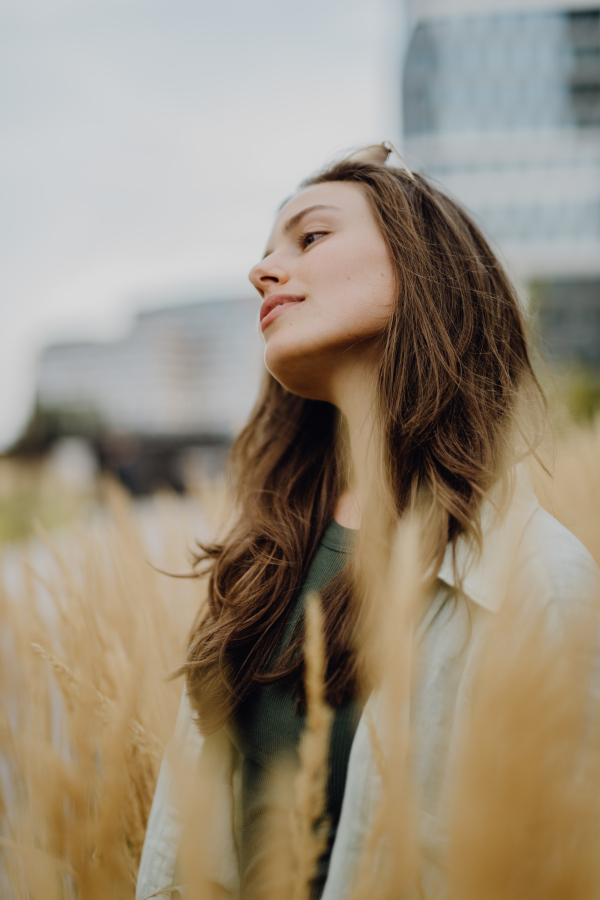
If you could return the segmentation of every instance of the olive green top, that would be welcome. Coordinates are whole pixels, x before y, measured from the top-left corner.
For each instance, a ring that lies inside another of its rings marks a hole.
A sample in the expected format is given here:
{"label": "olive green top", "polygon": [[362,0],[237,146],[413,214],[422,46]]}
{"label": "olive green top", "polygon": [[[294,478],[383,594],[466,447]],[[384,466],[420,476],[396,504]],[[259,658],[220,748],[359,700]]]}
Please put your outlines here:
{"label": "olive green top", "polygon": [[[255,689],[240,705],[230,726],[230,734],[242,757],[242,779],[241,896],[245,900],[253,895],[261,863],[262,851],[259,834],[263,833],[268,807],[267,795],[271,775],[278,765],[287,760],[298,761],[298,747],[305,724],[305,713],[297,712],[297,684],[284,680]],[[330,824],[326,850],[320,858],[312,892],[313,899],[319,897],[323,889],[341,810],[350,751],[361,710],[355,702],[348,701],[335,709],[330,739],[329,768],[326,792],[326,817]],[[273,660],[278,659],[288,645],[310,593],[321,592],[347,563],[356,532],[331,520],[315,555]]]}

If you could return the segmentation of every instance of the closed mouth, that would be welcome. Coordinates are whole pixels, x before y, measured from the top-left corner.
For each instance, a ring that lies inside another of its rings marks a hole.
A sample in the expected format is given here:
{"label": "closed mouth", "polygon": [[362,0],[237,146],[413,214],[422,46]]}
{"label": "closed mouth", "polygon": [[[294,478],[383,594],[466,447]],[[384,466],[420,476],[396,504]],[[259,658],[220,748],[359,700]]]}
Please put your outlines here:
{"label": "closed mouth", "polygon": [[[273,314],[277,309],[296,304],[302,302],[305,298],[300,296],[288,294],[277,294],[266,298],[261,305],[260,314],[260,321],[263,328],[275,317]],[[268,318],[269,322],[266,321]]]}

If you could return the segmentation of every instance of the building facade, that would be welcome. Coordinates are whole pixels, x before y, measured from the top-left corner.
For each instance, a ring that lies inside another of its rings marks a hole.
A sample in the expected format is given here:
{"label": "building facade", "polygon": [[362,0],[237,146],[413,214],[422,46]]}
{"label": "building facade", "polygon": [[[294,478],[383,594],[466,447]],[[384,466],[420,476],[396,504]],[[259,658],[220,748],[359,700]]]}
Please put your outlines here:
{"label": "building facade", "polygon": [[222,469],[232,437],[244,423],[256,399],[263,367],[258,326],[258,304],[250,300],[222,300],[172,306],[138,314],[128,335],[116,342],[86,342],[58,344],[45,348],[38,362],[36,420],[50,423],[42,437],[48,443],[64,435],[80,435],[90,440],[101,464],[115,471],[134,492],[142,493],[167,484],[180,490],[186,481],[184,469],[197,462],[209,476]]}
{"label": "building facade", "polygon": [[409,38],[403,66],[403,142],[413,166],[429,174],[465,204],[505,258],[513,274],[523,283],[535,286],[544,340],[553,359],[600,368],[600,3],[583,0],[518,0],[408,0]]}
{"label": "building facade", "polygon": [[226,300],[168,307],[139,314],[128,334],[121,341],[97,343],[90,342],[57,344],[44,349],[39,361],[37,387],[38,404],[43,408],[90,412],[108,430],[133,432],[140,435],[231,435],[246,418],[256,396],[261,369],[260,344],[257,326],[257,304],[250,301]]}

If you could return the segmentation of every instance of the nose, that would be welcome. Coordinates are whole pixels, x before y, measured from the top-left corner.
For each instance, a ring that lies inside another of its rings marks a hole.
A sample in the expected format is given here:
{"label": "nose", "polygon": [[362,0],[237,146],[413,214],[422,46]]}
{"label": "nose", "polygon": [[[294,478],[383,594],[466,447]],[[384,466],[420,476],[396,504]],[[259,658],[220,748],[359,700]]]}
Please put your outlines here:
{"label": "nose", "polygon": [[260,295],[264,297],[267,288],[269,284],[284,284],[289,280],[290,276],[288,272],[273,258],[273,253],[268,256],[253,267],[248,275],[249,279]]}

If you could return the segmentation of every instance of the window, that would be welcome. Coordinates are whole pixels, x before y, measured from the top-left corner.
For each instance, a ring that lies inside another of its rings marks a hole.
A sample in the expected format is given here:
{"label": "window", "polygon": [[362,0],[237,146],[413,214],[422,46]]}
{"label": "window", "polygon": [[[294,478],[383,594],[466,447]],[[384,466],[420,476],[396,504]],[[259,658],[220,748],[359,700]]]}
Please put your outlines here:
{"label": "window", "polygon": [[566,127],[600,127],[600,9],[566,12],[536,12],[473,16],[427,21],[417,25],[408,51],[403,82],[405,135],[409,137],[428,134],[459,132]]}

